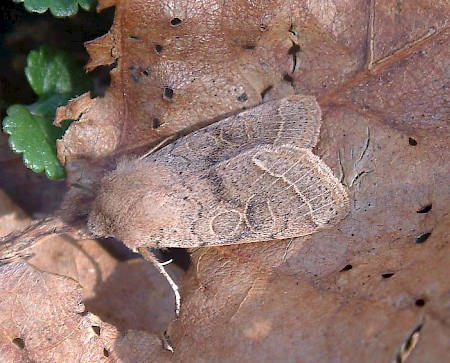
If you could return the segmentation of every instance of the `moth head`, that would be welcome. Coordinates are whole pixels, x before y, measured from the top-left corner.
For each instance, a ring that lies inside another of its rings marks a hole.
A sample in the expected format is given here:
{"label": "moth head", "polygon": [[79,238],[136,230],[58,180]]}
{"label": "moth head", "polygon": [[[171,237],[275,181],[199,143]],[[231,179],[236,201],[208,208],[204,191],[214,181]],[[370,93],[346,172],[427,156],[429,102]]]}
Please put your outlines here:
{"label": "moth head", "polygon": [[123,241],[127,246],[132,248],[141,245],[152,245],[153,236],[155,236],[176,218],[177,211],[173,201],[174,192],[173,187],[177,183],[173,176],[164,169],[159,169],[155,165],[139,160],[127,160],[119,163],[116,169],[103,178],[97,191],[88,220],[88,228],[96,237],[114,237]]}

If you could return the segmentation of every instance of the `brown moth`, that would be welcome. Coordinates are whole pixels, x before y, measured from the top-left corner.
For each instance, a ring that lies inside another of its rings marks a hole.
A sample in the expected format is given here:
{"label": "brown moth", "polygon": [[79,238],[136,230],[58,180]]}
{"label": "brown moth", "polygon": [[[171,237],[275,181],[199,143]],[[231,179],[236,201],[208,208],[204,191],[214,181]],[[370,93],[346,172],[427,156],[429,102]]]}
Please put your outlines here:
{"label": "brown moth", "polygon": [[[314,97],[297,95],[267,103],[222,120],[188,135],[144,158],[123,161],[101,181],[89,218],[88,227],[95,236],[118,238],[131,249],[138,250],[154,261],[142,248],[191,247],[228,245],[288,238],[308,235],[335,223],[345,216],[348,210],[348,197],[345,189],[326,164],[311,151],[318,141],[321,122],[321,111]],[[177,287],[159,264],[159,268],[177,293]],[[179,309],[179,298],[177,294],[177,313]]]}
{"label": "brown moth", "polygon": [[175,292],[179,312],[180,298],[176,286],[148,248],[217,246],[291,238],[311,234],[342,219],[348,213],[348,201],[347,192],[326,164],[310,150],[317,144],[321,123],[321,111],[314,97],[301,95],[297,95],[266,103],[198,130],[145,157],[121,160],[116,168],[101,180],[88,220],[88,229],[97,237],[116,237],[131,249],[137,250],[153,263],[168,280]]}
{"label": "brown moth", "polygon": [[313,97],[303,96],[293,96],[278,101],[266,103],[235,116],[229,117],[184,137],[142,159],[126,160],[119,163],[116,169],[104,177],[100,184],[89,218],[88,227],[97,236],[119,238],[130,248],[149,247],[192,247],[225,245],[281,239],[307,235],[342,218],[347,211],[347,192],[325,163],[311,152],[318,140],[321,121],[320,108]]}

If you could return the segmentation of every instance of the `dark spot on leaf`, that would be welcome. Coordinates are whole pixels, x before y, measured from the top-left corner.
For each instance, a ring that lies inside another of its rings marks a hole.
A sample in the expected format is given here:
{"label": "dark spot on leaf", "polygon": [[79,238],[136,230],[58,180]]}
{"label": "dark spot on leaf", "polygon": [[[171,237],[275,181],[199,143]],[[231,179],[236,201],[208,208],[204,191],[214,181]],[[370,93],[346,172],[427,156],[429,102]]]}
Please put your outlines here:
{"label": "dark spot on leaf", "polygon": [[96,335],[100,335],[100,330],[101,332],[100,326],[91,326],[93,331],[94,331]]}
{"label": "dark spot on leaf", "polygon": [[23,339],[19,337],[18,338],[14,338],[12,341],[13,344],[17,347],[22,350],[23,349],[25,348],[25,343]]}
{"label": "dark spot on leaf", "polygon": [[162,51],[163,50],[163,46],[159,44],[156,44],[155,46],[155,50],[157,54],[160,54]]}
{"label": "dark spot on leaf", "polygon": [[408,143],[409,141],[409,145],[414,146],[418,145],[417,144],[417,141],[414,139],[410,137],[409,136]]}
{"label": "dark spot on leaf", "polygon": [[395,274],[393,273],[383,273],[381,276],[384,278],[388,279],[389,278],[393,276]]}
{"label": "dark spot on leaf", "polygon": [[298,44],[294,44],[289,48],[288,53],[290,55],[295,55],[297,53],[301,50],[300,46]]}
{"label": "dark spot on leaf", "polygon": [[283,75],[283,80],[287,82],[291,83],[293,82],[293,78],[288,74],[287,73]]}
{"label": "dark spot on leaf", "polygon": [[170,25],[174,27],[179,25],[183,22],[182,21],[180,18],[176,17],[172,19],[171,18]]}
{"label": "dark spot on leaf", "polygon": [[155,129],[159,128],[161,125],[161,123],[159,119],[155,117],[154,119],[153,117],[152,124],[152,128]]}
{"label": "dark spot on leaf", "polygon": [[273,87],[274,86],[270,85],[264,89],[261,93],[261,98],[264,99],[264,98]]}
{"label": "dark spot on leaf", "polygon": [[150,75],[150,71],[149,68],[147,68],[142,71],[142,72],[145,76],[149,76]]}
{"label": "dark spot on leaf", "polygon": [[109,357],[109,352],[105,347],[103,350],[103,354],[105,357]]}
{"label": "dark spot on leaf", "polygon": [[432,204],[428,204],[430,205],[427,205],[417,211],[417,213],[424,214],[429,212],[432,208]]}
{"label": "dark spot on leaf", "polygon": [[340,270],[340,272],[342,272],[347,271],[352,269],[354,267],[350,264],[347,265]]}
{"label": "dark spot on leaf", "polygon": [[425,300],[421,298],[422,299],[418,299],[415,301],[415,305],[419,307],[423,307],[425,304]]}
{"label": "dark spot on leaf", "polygon": [[248,100],[248,97],[246,93],[242,93],[241,95],[237,97],[237,100],[240,102],[244,102]]}
{"label": "dark spot on leaf", "polygon": [[418,236],[415,238],[415,242],[419,244],[423,243],[430,237],[431,233],[432,232],[428,232],[423,234],[419,236]]}
{"label": "dark spot on leaf", "polygon": [[132,80],[136,83],[140,82],[139,81],[139,78],[136,74],[132,73],[131,72],[131,76],[130,74]]}
{"label": "dark spot on leaf", "polygon": [[173,89],[169,88],[170,87],[165,87],[164,92],[164,98],[169,99],[167,100],[171,100],[173,97],[174,93]]}

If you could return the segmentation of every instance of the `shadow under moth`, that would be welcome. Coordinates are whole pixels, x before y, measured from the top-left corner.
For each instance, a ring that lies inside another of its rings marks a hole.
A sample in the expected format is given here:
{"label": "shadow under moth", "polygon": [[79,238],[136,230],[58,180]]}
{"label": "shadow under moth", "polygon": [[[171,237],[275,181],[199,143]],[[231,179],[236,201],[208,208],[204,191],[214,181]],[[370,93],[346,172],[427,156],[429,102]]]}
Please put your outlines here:
{"label": "shadow under moth", "polygon": [[[284,239],[308,235],[334,224],[345,216],[349,210],[347,192],[326,164],[311,150],[317,144],[321,125],[321,111],[313,96],[296,95],[264,104],[217,122],[185,136],[149,155],[119,160],[114,170],[105,175],[100,182],[88,215],[87,227],[89,235],[97,237],[114,237],[152,262],[167,279],[175,292],[177,315],[180,307],[178,288],[149,249],[173,247],[183,248],[217,246]],[[55,218],[36,223],[20,234],[11,234],[0,241],[0,255],[4,262],[21,255],[42,235],[66,232],[62,222]]]}

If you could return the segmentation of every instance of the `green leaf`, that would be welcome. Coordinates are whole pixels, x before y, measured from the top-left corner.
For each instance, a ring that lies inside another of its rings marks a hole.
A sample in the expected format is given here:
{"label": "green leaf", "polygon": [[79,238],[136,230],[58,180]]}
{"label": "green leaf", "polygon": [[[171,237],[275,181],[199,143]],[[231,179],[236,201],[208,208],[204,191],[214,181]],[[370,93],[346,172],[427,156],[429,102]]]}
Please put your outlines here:
{"label": "green leaf", "polygon": [[17,3],[23,2],[26,10],[30,12],[43,13],[49,9],[53,16],[58,17],[66,17],[74,15],[78,12],[78,6],[87,11],[93,9],[97,3],[97,0],[13,0]]}
{"label": "green leaf", "polygon": [[43,46],[39,50],[31,51],[27,59],[27,65],[25,72],[27,79],[34,92],[40,97],[47,97],[55,93],[62,94],[70,94],[74,96],[81,94],[90,87],[90,81],[83,70],[65,53],[52,50],[47,47]]}
{"label": "green leaf", "polygon": [[33,115],[27,107],[22,105],[12,105],[7,110],[7,116],[3,122],[3,130],[10,135],[9,139],[9,143],[12,149],[18,153],[23,153],[23,159],[26,166],[38,173],[45,171],[46,174],[49,179],[59,179],[65,176],[64,169],[60,164],[56,156],[56,140],[62,136],[64,130],[53,126],[46,118],[38,115]]}
{"label": "green leaf", "polygon": [[91,88],[90,80],[83,70],[79,67],[75,63],[69,56],[62,52],[54,51],[42,46],[39,50],[31,52],[28,56],[25,72],[31,87],[38,96],[38,100],[33,105],[12,105],[7,110],[7,116],[3,121],[3,131],[10,135],[9,142],[12,149],[18,153],[23,153],[23,159],[26,166],[36,172],[45,172],[49,179],[59,179],[65,176],[64,168],[60,164],[56,156],[56,140],[62,137],[70,122],[65,122],[63,127],[57,127],[52,124],[54,119],[57,107],[65,104],[71,99],[87,91]]}

